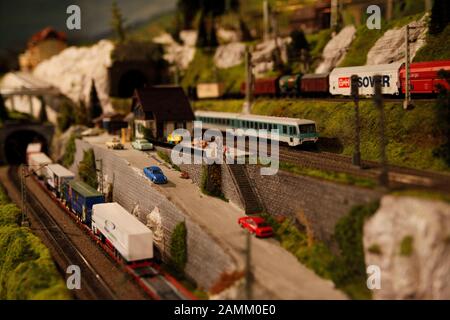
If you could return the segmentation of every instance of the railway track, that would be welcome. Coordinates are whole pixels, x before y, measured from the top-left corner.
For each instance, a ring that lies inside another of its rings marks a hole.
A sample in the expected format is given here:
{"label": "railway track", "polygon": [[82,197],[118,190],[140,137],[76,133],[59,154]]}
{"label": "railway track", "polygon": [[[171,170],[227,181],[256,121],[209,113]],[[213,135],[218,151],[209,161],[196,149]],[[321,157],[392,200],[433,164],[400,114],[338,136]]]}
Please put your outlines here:
{"label": "railway track", "polygon": [[[352,158],[349,156],[326,152],[315,152],[289,148],[280,146],[280,160],[292,163],[298,165],[330,171],[341,172],[345,172],[357,176],[366,178],[377,179],[381,172],[381,164],[375,161],[362,160],[362,169],[352,165]],[[450,175],[404,167],[389,165],[388,168],[390,182],[400,185],[408,185],[420,187],[430,187],[442,191],[449,192],[450,188]]]}
{"label": "railway track", "polygon": [[[104,280],[100,277],[82,254],[71,242],[64,232],[47,212],[33,194],[27,191],[27,198],[33,200],[29,202],[29,208],[33,215],[39,222],[57,250],[66,261],[68,265],[74,264],[79,266],[83,275],[83,279],[90,284],[94,283],[94,288],[88,285],[87,289],[92,299],[108,300],[117,299],[113,292],[109,289]],[[107,246],[101,245],[108,255],[127,273],[132,276],[137,283],[152,299],[159,300],[186,300],[194,297],[185,290],[182,290],[174,284],[176,280],[170,281],[171,277],[164,273],[159,271],[159,266],[153,264],[146,264],[135,267],[129,266],[117,259],[112,251]],[[8,173],[15,186],[20,189],[20,178],[16,168],[10,168]],[[39,182],[41,186],[49,195],[54,201],[58,201],[43,185]],[[82,225],[86,230],[94,241],[96,241],[91,231],[86,226]],[[82,269],[83,262],[86,270]],[[100,293],[95,297],[96,291]],[[99,284],[95,284],[96,280]]]}
{"label": "railway track", "polygon": [[[75,246],[58,224],[53,218],[29,190],[26,186],[27,190],[27,202],[28,210],[38,222],[41,226],[43,230],[53,247],[64,261],[66,266],[75,265],[80,268],[82,277],[81,282],[82,288],[90,299],[103,300],[110,300],[117,299],[116,295],[111,290],[103,279],[95,270],[79,250]],[[19,191],[21,186],[20,178],[17,171],[18,167],[10,167],[8,173],[9,177]]]}

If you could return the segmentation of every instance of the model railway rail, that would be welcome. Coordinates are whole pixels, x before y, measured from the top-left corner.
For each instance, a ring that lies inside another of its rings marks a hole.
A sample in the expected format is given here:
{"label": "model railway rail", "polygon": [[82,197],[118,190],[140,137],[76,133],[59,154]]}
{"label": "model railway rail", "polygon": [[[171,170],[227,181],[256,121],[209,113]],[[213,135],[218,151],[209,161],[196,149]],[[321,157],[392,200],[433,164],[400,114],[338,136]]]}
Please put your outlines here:
{"label": "model railway rail", "polygon": [[[143,290],[154,300],[182,300],[195,299],[195,297],[179,285],[177,281],[167,274],[161,271],[159,265],[153,262],[148,262],[137,264],[127,264],[121,259],[106,245],[100,242],[98,238],[94,234],[91,229],[84,224],[81,223],[78,217],[64,206],[55,196],[52,192],[50,192],[42,182],[35,178],[36,181],[45,192],[76,222],[79,227],[89,235],[91,239],[99,245],[123,270],[125,272],[130,275]],[[44,210],[37,200],[33,197],[33,201]],[[17,180],[19,184],[20,187],[20,181]],[[60,228],[59,230],[63,233],[63,232]]]}
{"label": "model railway rail", "polygon": [[[110,300],[116,298],[115,294],[110,290],[106,283],[102,278],[89,263],[82,253],[78,250],[53,218],[35,197],[27,188],[27,196],[31,201],[27,202],[29,210],[42,227],[43,230],[60,256],[64,259],[67,266],[72,265],[76,265],[80,267],[82,275],[82,288],[85,289],[90,299]],[[17,171],[18,167],[10,167],[8,174],[9,177],[18,190],[21,186],[20,178]]]}

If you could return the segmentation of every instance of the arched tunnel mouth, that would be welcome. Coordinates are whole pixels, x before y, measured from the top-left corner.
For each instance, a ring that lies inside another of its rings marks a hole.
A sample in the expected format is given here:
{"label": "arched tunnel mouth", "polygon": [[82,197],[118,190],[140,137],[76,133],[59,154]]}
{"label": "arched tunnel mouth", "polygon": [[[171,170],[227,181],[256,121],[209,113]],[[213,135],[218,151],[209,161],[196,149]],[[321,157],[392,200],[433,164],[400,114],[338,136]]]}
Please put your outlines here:
{"label": "arched tunnel mouth", "polygon": [[120,78],[118,86],[118,93],[119,97],[124,98],[130,98],[133,94],[135,89],[140,89],[148,85],[148,80],[146,76],[142,72],[138,70],[133,69],[124,73]]}
{"label": "arched tunnel mouth", "polygon": [[12,133],[5,138],[4,152],[6,160],[9,165],[16,165],[26,163],[26,151],[28,144],[33,143],[41,143],[42,147],[41,151],[48,154],[48,148],[46,140],[41,134],[35,131],[29,130],[20,130]]}

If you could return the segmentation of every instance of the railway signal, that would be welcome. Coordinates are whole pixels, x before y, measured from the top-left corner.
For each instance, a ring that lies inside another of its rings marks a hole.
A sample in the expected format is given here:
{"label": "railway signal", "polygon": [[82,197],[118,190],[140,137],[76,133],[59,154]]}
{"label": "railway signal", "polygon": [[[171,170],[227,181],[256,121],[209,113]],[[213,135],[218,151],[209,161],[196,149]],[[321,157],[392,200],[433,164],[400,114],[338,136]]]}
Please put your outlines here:
{"label": "railway signal", "polygon": [[351,75],[351,94],[353,98],[355,106],[354,111],[355,109],[355,140],[354,151],[352,159],[352,164],[356,166],[361,167],[360,141],[360,125],[359,102],[359,96],[358,75]]}
{"label": "railway signal", "polygon": [[379,111],[379,119],[380,141],[380,154],[381,172],[379,177],[379,181],[382,186],[387,187],[389,186],[388,169],[387,165],[386,148],[385,123],[385,118],[383,101],[382,92],[382,75],[374,75],[374,102]]}

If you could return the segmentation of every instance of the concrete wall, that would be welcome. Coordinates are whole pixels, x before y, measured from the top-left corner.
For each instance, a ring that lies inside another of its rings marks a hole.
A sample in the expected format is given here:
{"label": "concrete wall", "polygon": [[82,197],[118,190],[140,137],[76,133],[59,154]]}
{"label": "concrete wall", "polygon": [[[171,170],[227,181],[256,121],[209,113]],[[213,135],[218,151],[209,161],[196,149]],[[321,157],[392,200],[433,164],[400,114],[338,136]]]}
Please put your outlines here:
{"label": "concrete wall", "polygon": [[342,217],[348,214],[350,209],[355,205],[367,203],[382,197],[379,191],[335,183],[310,177],[293,175],[286,172],[279,171],[277,175],[271,176],[262,176],[259,171],[259,167],[255,165],[248,165],[247,168],[248,175],[260,197],[267,212],[277,216],[295,217],[302,210],[312,227],[315,237],[331,245],[336,222]]}
{"label": "concrete wall", "polygon": [[141,171],[128,165],[126,160],[116,156],[108,150],[93,146],[86,142],[77,139],[77,150],[72,171],[78,172],[77,167],[83,156],[83,150],[93,148],[96,159],[102,159],[104,176],[108,183],[113,183],[113,200],[119,203],[130,212],[139,204],[139,218],[145,225],[147,215],[157,206],[160,211],[161,221],[163,232],[163,240],[159,246],[164,258],[170,255],[170,240],[172,232],[176,224],[184,220],[187,228],[188,260],[185,270],[187,275],[196,281],[201,287],[208,289],[215,283],[223,272],[234,270],[235,264],[231,257],[214,241],[212,237],[203,230],[168,199],[154,188],[149,180],[145,177]]}

